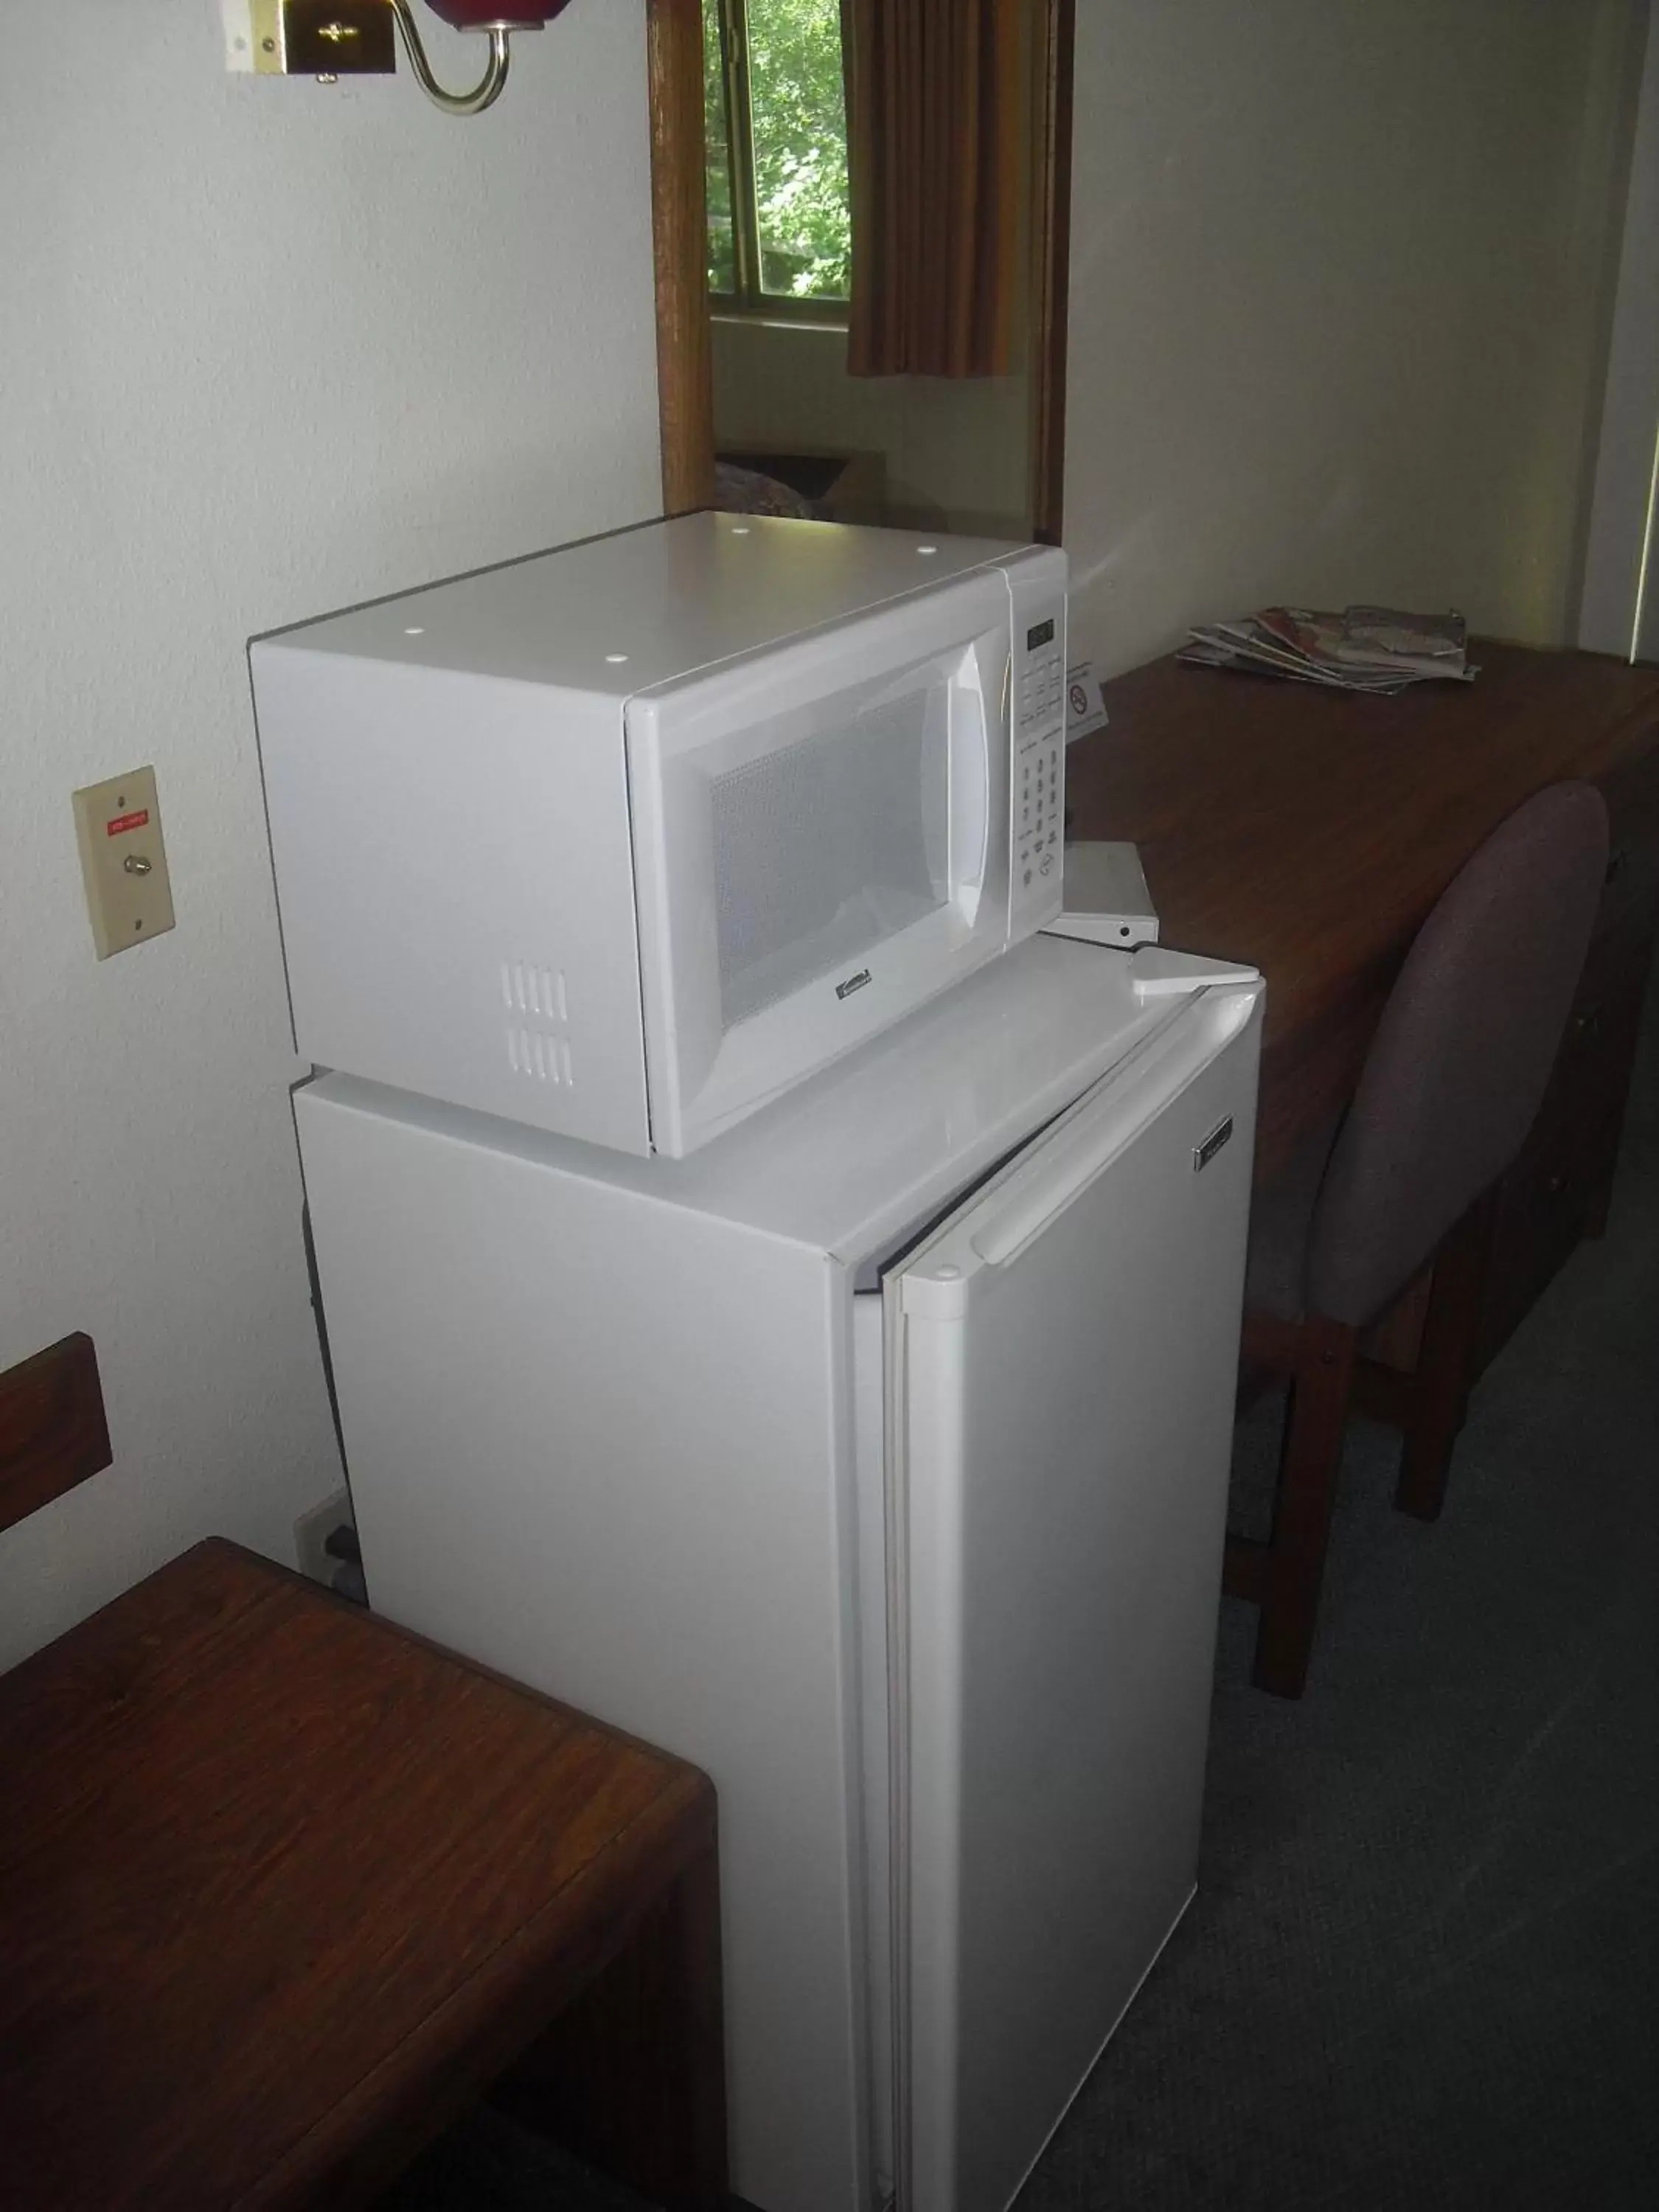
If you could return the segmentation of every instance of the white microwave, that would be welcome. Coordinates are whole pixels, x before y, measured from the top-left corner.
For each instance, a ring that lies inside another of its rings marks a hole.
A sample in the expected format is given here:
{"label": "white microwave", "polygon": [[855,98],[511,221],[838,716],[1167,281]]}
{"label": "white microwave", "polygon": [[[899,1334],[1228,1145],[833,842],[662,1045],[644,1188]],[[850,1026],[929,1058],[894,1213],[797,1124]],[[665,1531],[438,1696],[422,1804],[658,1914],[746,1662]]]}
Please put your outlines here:
{"label": "white microwave", "polygon": [[255,639],[249,653],[296,1048],[313,1063],[635,1154],[685,1154],[1042,927],[1061,908],[1066,565],[1058,550],[777,519],[705,514],[617,532]]}

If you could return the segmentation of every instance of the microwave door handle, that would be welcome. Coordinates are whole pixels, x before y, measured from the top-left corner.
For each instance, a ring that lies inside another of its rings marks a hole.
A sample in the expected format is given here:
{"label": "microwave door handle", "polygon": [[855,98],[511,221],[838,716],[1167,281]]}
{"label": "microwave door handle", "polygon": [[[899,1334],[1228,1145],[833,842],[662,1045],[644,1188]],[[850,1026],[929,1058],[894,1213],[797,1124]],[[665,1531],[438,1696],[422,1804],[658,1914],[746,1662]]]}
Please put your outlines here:
{"label": "microwave door handle", "polygon": [[[989,857],[992,784],[992,750],[983,690],[975,685],[974,696],[974,709],[979,743],[978,801],[980,823],[979,848],[974,881],[976,890],[983,890]],[[1002,690],[1001,722],[1006,728],[1010,661],[1006,662]]]}
{"label": "microwave door handle", "polygon": [[[975,856],[971,871],[955,869],[954,896],[969,895],[975,900],[984,886],[990,854],[991,751],[983,684],[978,681],[960,687],[963,739],[958,750],[953,741],[953,777],[960,776],[963,800],[957,817],[960,850],[975,849]],[[1005,700],[1008,678],[1005,670],[1004,686]],[[971,717],[971,737],[967,726]]]}

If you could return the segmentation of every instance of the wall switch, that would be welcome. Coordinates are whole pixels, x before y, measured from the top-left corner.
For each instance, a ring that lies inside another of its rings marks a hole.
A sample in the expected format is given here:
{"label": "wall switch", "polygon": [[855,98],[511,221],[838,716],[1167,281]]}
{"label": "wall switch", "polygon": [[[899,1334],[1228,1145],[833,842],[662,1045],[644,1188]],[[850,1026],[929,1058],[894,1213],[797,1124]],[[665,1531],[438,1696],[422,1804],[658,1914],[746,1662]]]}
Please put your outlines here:
{"label": "wall switch", "polygon": [[173,927],[174,920],[153,768],[146,767],[73,793],[76,830],[95,945],[100,960]]}

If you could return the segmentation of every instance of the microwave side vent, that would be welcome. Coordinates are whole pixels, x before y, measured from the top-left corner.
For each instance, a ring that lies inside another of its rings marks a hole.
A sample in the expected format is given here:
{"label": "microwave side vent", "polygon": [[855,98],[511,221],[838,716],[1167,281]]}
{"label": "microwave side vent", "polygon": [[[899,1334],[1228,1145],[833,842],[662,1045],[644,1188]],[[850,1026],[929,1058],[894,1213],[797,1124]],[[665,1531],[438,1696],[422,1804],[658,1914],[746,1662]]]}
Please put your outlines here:
{"label": "microwave side vent", "polygon": [[551,969],[530,963],[504,961],[500,968],[503,1001],[508,1011],[526,1013],[568,1025],[568,1018],[566,979],[562,970]]}
{"label": "microwave side vent", "polygon": [[[573,1088],[572,1052],[568,1033],[568,1012],[566,978],[563,971],[524,962],[503,961],[500,973],[502,1000],[509,1017],[505,1033],[508,1063],[514,1073],[563,1088]],[[556,1031],[544,1024],[556,1025]]]}

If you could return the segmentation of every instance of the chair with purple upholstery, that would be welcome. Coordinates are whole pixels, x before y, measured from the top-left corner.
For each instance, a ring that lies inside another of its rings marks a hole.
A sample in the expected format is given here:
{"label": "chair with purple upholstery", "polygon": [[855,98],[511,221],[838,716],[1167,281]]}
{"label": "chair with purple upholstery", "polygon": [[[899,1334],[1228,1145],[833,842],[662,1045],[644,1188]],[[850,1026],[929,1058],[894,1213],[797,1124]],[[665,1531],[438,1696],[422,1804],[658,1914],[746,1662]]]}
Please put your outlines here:
{"label": "chair with purple upholstery", "polygon": [[1405,1437],[1396,1505],[1426,1520],[1437,1516],[1469,1387],[1483,1269],[1497,1183],[1525,1141],[1550,1077],[1592,931],[1608,854],[1607,809],[1592,786],[1563,782],[1541,791],[1502,823],[1461,869],[1424,923],[1389,998],[1349,1109],[1253,1206],[1243,1349],[1244,1370],[1290,1378],[1271,1533],[1265,1543],[1228,1535],[1224,1588],[1261,1607],[1253,1678],[1258,1686],[1292,1698],[1303,1692],[1316,1626],[1331,1509],[1362,1334],[1431,1262],[1434,1273],[1418,1357],[1401,1415]]}

